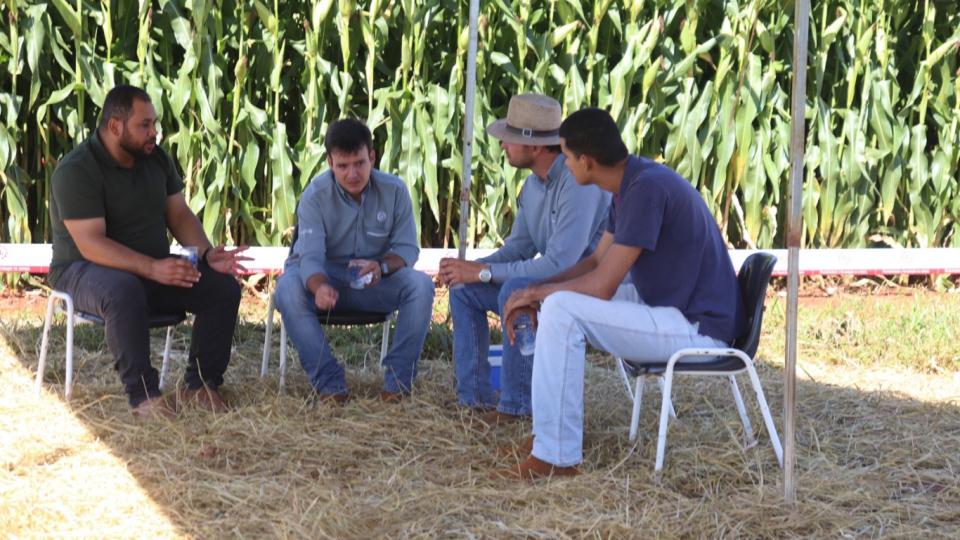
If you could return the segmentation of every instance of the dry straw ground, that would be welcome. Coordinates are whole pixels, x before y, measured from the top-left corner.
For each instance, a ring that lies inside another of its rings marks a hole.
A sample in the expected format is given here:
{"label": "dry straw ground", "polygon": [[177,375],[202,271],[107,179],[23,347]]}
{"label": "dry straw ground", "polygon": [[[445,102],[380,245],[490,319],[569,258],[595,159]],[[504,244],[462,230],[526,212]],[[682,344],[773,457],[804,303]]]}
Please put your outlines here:
{"label": "dry straw ground", "polygon": [[[348,376],[358,398],[344,409],[311,408],[305,399],[307,385],[296,363],[288,390],[278,394],[275,377],[257,378],[263,328],[260,306],[250,307],[239,330],[227,387],[235,409],[221,416],[187,410],[176,423],[136,424],[130,415],[96,327],[78,332],[80,371],[74,400],[65,405],[61,395],[62,359],[48,370],[43,396],[34,399],[31,386],[41,322],[37,309],[8,308],[3,314],[0,375],[0,537],[278,537],[282,538],[463,537],[606,538],[957,537],[960,532],[960,294],[927,293],[890,297],[854,296],[841,299],[805,299],[801,304],[801,371],[798,393],[799,502],[794,510],[782,506],[782,474],[764,433],[757,448],[741,451],[742,432],[724,383],[689,380],[680,385],[675,400],[681,421],[672,424],[664,475],[652,476],[658,392],[649,392],[637,446],[627,443],[628,404],[608,358],[593,353],[589,369],[585,474],[578,478],[527,485],[488,478],[490,471],[509,464],[492,449],[524,435],[526,426],[491,432],[477,431],[472,415],[455,407],[446,331],[433,329],[415,398],[398,406],[375,402],[379,379],[374,367],[377,330],[338,332],[338,349],[352,357]],[[772,408],[782,412],[782,298],[768,297],[768,323],[760,354],[760,371]],[[53,358],[63,358],[62,326],[54,343]],[[762,425],[751,395],[747,397],[755,427]],[[175,350],[185,350],[187,331],[181,328]]]}

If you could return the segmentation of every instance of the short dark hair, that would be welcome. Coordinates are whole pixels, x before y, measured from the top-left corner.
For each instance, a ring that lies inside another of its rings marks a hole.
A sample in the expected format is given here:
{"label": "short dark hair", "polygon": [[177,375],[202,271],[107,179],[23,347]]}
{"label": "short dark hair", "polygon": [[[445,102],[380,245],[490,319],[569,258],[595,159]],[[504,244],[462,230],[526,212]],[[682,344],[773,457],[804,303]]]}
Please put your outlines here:
{"label": "short dark hair", "polygon": [[152,103],[150,96],[142,89],[138,87],[129,85],[118,85],[109,91],[104,100],[99,127],[101,129],[105,129],[110,119],[115,117],[120,119],[122,122],[126,122],[132,114],[134,101],[139,100],[148,103]]}
{"label": "short dark hair", "polygon": [[365,124],[359,120],[354,118],[346,118],[332,122],[329,126],[324,141],[324,145],[328,155],[335,149],[347,153],[352,154],[360,151],[364,146],[368,151],[373,149],[372,136],[371,132]]}
{"label": "short dark hair", "polygon": [[571,114],[561,124],[559,134],[566,146],[575,156],[584,155],[589,156],[604,166],[612,166],[628,157],[629,153],[622,140],[619,129],[614,120],[607,111],[597,108],[585,108]]}

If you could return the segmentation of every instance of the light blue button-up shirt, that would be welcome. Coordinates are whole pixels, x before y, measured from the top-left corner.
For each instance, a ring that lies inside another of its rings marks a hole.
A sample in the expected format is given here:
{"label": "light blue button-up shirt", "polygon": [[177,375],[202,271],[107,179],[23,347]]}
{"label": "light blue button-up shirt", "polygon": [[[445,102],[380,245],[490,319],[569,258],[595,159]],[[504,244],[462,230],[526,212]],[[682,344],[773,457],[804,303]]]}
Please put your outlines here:
{"label": "light blue button-up shirt", "polygon": [[411,201],[406,185],[398,177],[373,169],[369,183],[362,193],[359,203],[335,181],[332,171],[327,171],[314,178],[302,194],[297,210],[298,226],[298,237],[285,264],[284,272],[298,272],[304,287],[311,275],[318,274],[347,282],[347,263],[352,259],[380,260],[389,252],[403,259],[407,267],[413,267],[419,255],[419,249]]}
{"label": "light blue button-up shirt", "polygon": [[478,260],[490,264],[492,281],[499,283],[517,277],[546,278],[566,269],[594,250],[603,233],[611,195],[593,185],[580,186],[566,166],[564,154],[560,154],[555,159],[544,180],[532,173],[525,181],[519,199],[519,209],[510,234],[501,248],[492,254]]}

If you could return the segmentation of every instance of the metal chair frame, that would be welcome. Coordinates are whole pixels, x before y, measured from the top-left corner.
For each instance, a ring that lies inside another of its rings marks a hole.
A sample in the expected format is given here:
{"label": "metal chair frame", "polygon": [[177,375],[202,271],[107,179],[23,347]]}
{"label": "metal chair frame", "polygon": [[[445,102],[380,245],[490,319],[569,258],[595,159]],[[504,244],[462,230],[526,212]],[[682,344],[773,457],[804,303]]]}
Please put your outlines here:
{"label": "metal chair frame", "polygon": [[[45,317],[35,384],[35,388],[37,395],[41,391],[44,370],[48,348],[49,333],[56,308],[66,311],[66,341],[65,364],[66,375],[65,388],[65,399],[69,400],[72,394],[74,374],[73,361],[73,348],[74,326],[79,322],[86,322],[103,325],[104,321],[97,315],[75,309],[72,297],[67,293],[61,291],[53,290],[49,294]],[[150,328],[166,327],[167,329],[159,385],[161,389],[165,388],[174,327],[186,319],[186,313],[150,316],[149,321]]]}
{"label": "metal chair frame", "polygon": [[[665,362],[638,362],[616,357],[618,369],[626,388],[627,395],[633,403],[629,438],[632,443],[637,436],[645,379],[649,377],[656,377],[661,386],[662,396],[655,467],[655,471],[661,471],[664,463],[669,416],[676,417],[672,402],[672,389],[675,375],[708,376],[727,377],[747,441],[745,449],[754,447],[757,443],[735,375],[748,372],[766,428],[779,464],[783,467],[783,448],[752,359],[758,347],[763,313],[763,300],[776,259],[772,254],[756,253],[746,259],[741,267],[738,283],[748,314],[748,327],[746,333],[735,341],[734,346],[726,348],[689,348],[678,350]],[[711,357],[707,362],[686,362],[682,360],[695,357]]]}
{"label": "metal chair frame", "polygon": [[[347,326],[376,324],[383,323],[380,356],[379,360],[381,367],[389,349],[391,324],[396,318],[396,312],[388,313],[360,312],[338,312],[334,310],[329,315],[322,318],[321,323],[325,325],[336,326]],[[272,340],[274,313],[276,309],[274,293],[271,293],[266,314],[266,326],[260,377],[266,377],[268,370],[272,347]],[[279,369],[279,389],[282,390],[285,384],[287,367],[287,340],[286,331],[281,318],[280,322]]]}

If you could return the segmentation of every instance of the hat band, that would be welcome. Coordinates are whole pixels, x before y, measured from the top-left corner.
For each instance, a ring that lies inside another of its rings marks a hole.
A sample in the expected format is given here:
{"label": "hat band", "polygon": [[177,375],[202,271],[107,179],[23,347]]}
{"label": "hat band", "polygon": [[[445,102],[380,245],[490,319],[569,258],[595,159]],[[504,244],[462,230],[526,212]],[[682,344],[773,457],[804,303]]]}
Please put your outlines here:
{"label": "hat band", "polygon": [[534,130],[527,128],[519,128],[512,126],[509,123],[505,125],[507,131],[525,138],[542,137],[554,137],[559,135],[559,129],[551,130]]}

